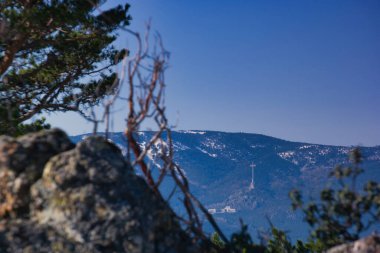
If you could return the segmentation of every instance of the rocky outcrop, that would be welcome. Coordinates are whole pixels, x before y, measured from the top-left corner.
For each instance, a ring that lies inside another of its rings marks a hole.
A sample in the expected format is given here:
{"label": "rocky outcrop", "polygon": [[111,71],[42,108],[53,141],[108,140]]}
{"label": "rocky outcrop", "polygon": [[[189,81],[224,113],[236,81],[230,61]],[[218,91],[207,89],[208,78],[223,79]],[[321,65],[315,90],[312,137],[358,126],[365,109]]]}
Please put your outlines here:
{"label": "rocky outcrop", "polygon": [[334,247],[326,252],[329,253],[380,253],[380,236],[378,235],[371,235],[371,236],[358,240],[354,242],[341,245]]}
{"label": "rocky outcrop", "polygon": [[90,137],[75,146],[63,132],[57,129],[24,136],[17,139],[4,136],[0,137],[0,252],[151,252],[199,252],[206,251],[191,241],[190,237],[182,230],[175,215],[165,202],[150,189],[143,179],[136,175],[131,167],[125,160],[118,148],[101,137]]}
{"label": "rocky outcrop", "polygon": [[16,139],[6,136],[0,136],[0,217],[21,217],[29,214],[29,203],[31,203],[30,194],[29,190],[32,184],[38,180],[42,175],[45,163],[53,156],[57,154],[73,148],[74,146],[70,141],[66,134],[59,130],[55,129],[48,131],[24,136]]}

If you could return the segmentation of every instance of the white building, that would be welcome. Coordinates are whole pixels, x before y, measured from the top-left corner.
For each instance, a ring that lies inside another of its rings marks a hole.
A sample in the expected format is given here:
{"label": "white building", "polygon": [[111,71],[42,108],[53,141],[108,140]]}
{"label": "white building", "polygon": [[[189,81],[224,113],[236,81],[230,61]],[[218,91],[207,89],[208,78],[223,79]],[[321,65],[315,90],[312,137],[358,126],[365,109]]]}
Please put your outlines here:
{"label": "white building", "polygon": [[231,206],[227,206],[221,209],[221,213],[235,213],[236,211],[236,209],[234,208],[229,207]]}

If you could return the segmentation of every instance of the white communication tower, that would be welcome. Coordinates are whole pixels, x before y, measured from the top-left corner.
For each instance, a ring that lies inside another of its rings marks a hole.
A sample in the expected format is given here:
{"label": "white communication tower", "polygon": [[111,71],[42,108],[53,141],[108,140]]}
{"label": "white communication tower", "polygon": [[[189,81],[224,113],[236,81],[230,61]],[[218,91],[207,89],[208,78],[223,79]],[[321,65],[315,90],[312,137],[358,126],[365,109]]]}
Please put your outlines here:
{"label": "white communication tower", "polygon": [[253,190],[255,188],[254,175],[254,170],[256,166],[253,162],[252,162],[250,166],[251,168],[251,174],[252,172],[251,177],[251,184],[250,182],[249,190]]}

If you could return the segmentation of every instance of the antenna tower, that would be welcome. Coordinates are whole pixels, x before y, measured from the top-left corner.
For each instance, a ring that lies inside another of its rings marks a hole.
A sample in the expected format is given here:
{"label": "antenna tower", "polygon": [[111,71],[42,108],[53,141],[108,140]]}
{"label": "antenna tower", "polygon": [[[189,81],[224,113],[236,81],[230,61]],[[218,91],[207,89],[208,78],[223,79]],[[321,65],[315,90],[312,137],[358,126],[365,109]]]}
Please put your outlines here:
{"label": "antenna tower", "polygon": [[251,177],[251,184],[250,182],[249,190],[253,190],[255,188],[254,175],[254,170],[256,166],[253,162],[252,162],[250,166],[251,168],[251,174],[252,172]]}

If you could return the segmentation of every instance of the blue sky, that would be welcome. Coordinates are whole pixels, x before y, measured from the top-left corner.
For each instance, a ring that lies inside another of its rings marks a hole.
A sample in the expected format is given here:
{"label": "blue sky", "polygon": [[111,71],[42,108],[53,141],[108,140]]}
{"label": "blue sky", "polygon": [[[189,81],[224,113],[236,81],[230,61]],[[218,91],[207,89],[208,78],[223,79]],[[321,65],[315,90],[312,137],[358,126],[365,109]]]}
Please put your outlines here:
{"label": "blue sky", "polygon": [[[166,73],[167,86],[166,101],[169,119],[173,124],[178,122],[177,129],[195,129],[258,133],[295,141],[340,145],[380,145],[380,0],[355,1],[347,0],[273,0],[249,1],[203,0],[195,1],[173,0],[132,0],[130,12],[133,18],[131,29],[143,32],[145,22],[151,17],[153,28],[161,33],[166,47],[171,53],[170,69]],[[79,134],[91,131],[91,124],[72,114],[51,114],[48,120],[53,126],[59,126],[72,134]],[[123,113],[114,118],[113,131],[120,131],[124,128]],[[130,45],[130,38],[122,33],[118,44]],[[123,1],[113,0],[110,4]]]}

